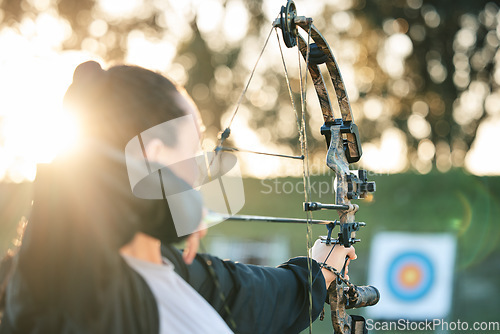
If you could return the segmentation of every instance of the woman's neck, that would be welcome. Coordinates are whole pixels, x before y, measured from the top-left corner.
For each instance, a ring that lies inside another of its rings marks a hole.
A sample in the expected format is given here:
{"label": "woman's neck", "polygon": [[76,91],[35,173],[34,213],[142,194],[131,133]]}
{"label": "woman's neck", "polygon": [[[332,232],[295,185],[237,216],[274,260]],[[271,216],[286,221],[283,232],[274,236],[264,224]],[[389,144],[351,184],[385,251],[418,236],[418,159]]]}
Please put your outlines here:
{"label": "woman's neck", "polygon": [[162,263],[161,250],[160,246],[161,244],[159,240],[143,233],[138,232],[131,241],[120,249],[121,254],[129,256],[145,261],[160,264]]}

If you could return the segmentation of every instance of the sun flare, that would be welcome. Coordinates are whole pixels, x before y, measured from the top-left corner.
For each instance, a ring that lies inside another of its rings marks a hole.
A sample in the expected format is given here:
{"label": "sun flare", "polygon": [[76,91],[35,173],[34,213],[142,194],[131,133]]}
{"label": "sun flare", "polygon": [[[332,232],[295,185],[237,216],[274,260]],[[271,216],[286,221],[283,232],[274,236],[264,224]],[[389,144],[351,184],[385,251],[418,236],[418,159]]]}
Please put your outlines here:
{"label": "sun flare", "polygon": [[15,48],[7,49],[0,64],[0,95],[0,180],[15,182],[32,181],[35,177],[37,163],[49,163],[58,155],[69,149],[77,142],[79,133],[79,124],[75,117],[70,113],[62,109],[62,99],[67,88],[71,82],[73,71],[77,64],[90,58],[83,53],[71,52],[60,54],[53,52],[35,52],[23,38],[9,33],[8,36],[0,33],[0,48],[4,38],[17,40]]}
{"label": "sun flare", "polygon": [[36,174],[36,164],[50,162],[59,154],[61,154],[68,150],[76,143],[79,132],[79,125],[76,119],[72,114],[62,111],[44,110],[38,107],[36,101],[32,101],[17,113],[5,116],[1,126],[1,131],[3,139],[3,149],[0,151],[2,163],[0,167],[0,174],[3,170],[3,176],[15,182],[20,182],[25,180],[32,181]]}

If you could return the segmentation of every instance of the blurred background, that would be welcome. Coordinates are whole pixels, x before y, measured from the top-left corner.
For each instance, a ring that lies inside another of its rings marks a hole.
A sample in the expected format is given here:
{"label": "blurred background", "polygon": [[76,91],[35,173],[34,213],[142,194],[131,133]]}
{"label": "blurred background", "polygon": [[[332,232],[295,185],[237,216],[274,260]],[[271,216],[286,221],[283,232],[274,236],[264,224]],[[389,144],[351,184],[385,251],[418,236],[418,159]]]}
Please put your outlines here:
{"label": "blurred background", "polygon": [[[431,267],[449,267],[448,281],[437,274],[431,281],[437,289],[451,289],[443,317],[449,321],[499,321],[500,306],[500,225],[500,150],[500,11],[495,1],[392,0],[388,1],[339,0],[296,0],[298,15],[312,17],[317,28],[323,33],[339,63],[363,145],[363,156],[357,167],[368,169],[371,180],[377,181],[377,191],[369,201],[360,202],[359,220],[368,224],[359,234],[358,259],[351,265],[350,276],[354,283],[365,284],[385,273],[372,240],[384,232],[401,232],[397,237],[420,236],[423,244],[436,235],[451,236],[453,246],[441,250],[439,240],[429,243]],[[36,174],[36,164],[49,162],[78,140],[78,121],[62,110],[61,100],[72,79],[73,69],[81,62],[94,58],[106,67],[118,63],[136,64],[162,73],[185,87],[199,107],[207,130],[202,146],[208,151],[214,148],[217,133],[225,127],[270,32],[271,36],[234,121],[230,140],[237,147],[260,151],[299,155],[300,150],[294,114],[287,89],[278,42],[271,26],[285,0],[0,0],[0,253],[16,246],[16,228],[28,218],[31,201],[31,184]],[[225,258],[272,266],[306,252],[306,227],[286,224],[224,222],[211,229],[205,243],[206,250]],[[295,217],[303,217],[302,163],[286,159],[240,154],[244,176],[246,204],[241,213]],[[325,165],[325,144],[319,129],[323,121],[313,86],[307,85],[307,116],[313,201],[333,203],[333,174]],[[299,100],[299,70],[296,50],[283,50],[294,98]],[[417,286],[426,273],[413,268],[406,280],[407,288]],[[315,323],[315,332],[331,332],[329,319]],[[313,237],[327,233],[324,227],[314,226]],[[315,218],[336,219],[329,213],[316,214]],[[414,300],[405,304],[409,310],[418,302]]]}

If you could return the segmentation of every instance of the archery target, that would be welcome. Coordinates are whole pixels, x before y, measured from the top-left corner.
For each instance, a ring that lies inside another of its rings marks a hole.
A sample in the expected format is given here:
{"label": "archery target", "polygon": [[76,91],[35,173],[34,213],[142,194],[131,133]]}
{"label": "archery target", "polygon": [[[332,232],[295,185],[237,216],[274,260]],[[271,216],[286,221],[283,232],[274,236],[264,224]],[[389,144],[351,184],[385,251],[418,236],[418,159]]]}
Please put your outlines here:
{"label": "archery target", "polygon": [[378,319],[398,319],[419,320],[443,318],[449,313],[451,306],[454,261],[456,245],[455,237],[449,234],[418,234],[386,232],[376,235],[372,240],[372,246],[370,256],[370,263],[368,284],[373,285],[379,289],[381,297],[377,305],[367,308],[367,314],[369,318]]}

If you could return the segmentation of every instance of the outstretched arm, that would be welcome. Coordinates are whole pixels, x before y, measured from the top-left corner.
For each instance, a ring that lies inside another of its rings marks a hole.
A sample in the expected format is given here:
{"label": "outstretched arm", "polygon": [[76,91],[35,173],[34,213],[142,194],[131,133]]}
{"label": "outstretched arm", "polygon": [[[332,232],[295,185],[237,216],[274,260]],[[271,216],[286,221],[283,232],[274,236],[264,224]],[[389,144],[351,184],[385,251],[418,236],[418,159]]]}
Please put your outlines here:
{"label": "outstretched arm", "polygon": [[[306,328],[309,323],[308,267],[306,257],[294,258],[276,268],[242,264],[224,260],[205,254],[197,255],[191,265],[187,266],[182,259],[182,253],[171,246],[162,246],[162,254],[174,263],[177,273],[182,277],[214,307],[229,325],[232,318],[236,324],[238,333],[297,333]],[[323,308],[326,297],[326,283],[318,264],[313,260],[311,265],[313,281],[312,290],[312,314],[313,320],[317,318]],[[209,272],[213,270],[217,279]]]}

